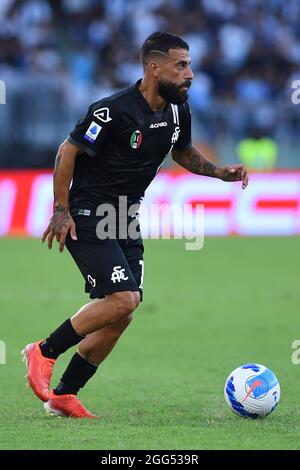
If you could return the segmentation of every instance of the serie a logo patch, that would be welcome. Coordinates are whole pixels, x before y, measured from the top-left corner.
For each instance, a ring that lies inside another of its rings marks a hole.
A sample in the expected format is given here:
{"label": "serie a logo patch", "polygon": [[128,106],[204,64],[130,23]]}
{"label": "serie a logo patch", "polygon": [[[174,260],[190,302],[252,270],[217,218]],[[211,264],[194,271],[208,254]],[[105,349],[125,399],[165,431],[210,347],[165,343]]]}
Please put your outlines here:
{"label": "serie a logo patch", "polygon": [[102,128],[102,127],[93,121],[92,121],[84,136],[84,138],[90,142],[90,143],[94,143]]}
{"label": "serie a logo patch", "polygon": [[130,138],[130,144],[133,149],[137,149],[141,144],[142,140],[142,135],[141,131],[137,130],[135,130],[132,134]]}

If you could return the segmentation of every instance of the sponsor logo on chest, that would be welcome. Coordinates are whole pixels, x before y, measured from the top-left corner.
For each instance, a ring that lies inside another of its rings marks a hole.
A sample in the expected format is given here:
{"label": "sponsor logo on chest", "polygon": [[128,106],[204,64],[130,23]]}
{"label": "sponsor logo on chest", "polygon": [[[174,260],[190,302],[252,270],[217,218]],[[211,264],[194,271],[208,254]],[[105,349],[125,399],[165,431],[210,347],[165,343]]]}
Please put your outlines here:
{"label": "sponsor logo on chest", "polygon": [[148,127],[151,128],[156,128],[165,127],[169,124],[166,122],[161,122],[157,123],[153,123]]}

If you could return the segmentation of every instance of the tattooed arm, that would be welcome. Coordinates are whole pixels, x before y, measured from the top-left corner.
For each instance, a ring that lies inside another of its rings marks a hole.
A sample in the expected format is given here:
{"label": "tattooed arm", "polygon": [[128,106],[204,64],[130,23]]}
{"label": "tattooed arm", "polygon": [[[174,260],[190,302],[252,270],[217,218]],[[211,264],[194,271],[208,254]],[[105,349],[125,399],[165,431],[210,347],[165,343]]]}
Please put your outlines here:
{"label": "tattooed arm", "polygon": [[183,151],[173,149],[172,156],[173,160],[186,169],[195,174],[219,178],[219,168],[199,151],[198,149],[193,146],[191,148]]}
{"label": "tattooed arm", "polygon": [[61,253],[63,251],[66,237],[69,231],[72,238],[77,240],[75,224],[69,212],[69,188],[73,176],[75,164],[75,158],[78,153],[80,153],[80,149],[69,142],[66,141],[59,147],[55,162],[54,173],[54,199],[53,214],[50,220],[49,224],[42,237],[42,243],[48,237],[48,248],[52,249],[52,243],[54,236],[59,243],[59,249]]}
{"label": "tattooed arm", "polygon": [[190,148],[182,151],[174,149],[173,148],[172,155],[173,160],[189,171],[195,174],[218,178],[224,181],[243,181],[243,189],[248,185],[248,177],[246,168],[242,165],[236,165],[221,167],[217,166],[212,162],[194,146]]}

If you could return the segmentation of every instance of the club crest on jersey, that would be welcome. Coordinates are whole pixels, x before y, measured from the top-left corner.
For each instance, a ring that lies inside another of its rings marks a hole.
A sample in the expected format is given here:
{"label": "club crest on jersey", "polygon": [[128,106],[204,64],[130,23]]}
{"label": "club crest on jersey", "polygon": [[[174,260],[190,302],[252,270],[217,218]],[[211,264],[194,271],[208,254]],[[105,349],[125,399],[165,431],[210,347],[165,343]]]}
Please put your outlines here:
{"label": "club crest on jersey", "polygon": [[132,134],[130,138],[130,144],[133,149],[137,149],[141,144],[142,140],[142,134],[140,130],[135,130]]}
{"label": "club crest on jersey", "polygon": [[98,119],[101,121],[106,123],[112,120],[112,119],[109,115],[109,108],[105,107],[103,108],[101,108],[94,111],[93,115]]}

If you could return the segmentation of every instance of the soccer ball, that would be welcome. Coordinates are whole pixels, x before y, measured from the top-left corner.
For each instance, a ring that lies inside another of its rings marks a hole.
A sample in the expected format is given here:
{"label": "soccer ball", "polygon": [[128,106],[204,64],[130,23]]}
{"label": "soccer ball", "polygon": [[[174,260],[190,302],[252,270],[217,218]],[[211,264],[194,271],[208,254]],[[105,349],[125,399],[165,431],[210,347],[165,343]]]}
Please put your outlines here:
{"label": "soccer ball", "polygon": [[264,417],[270,414],[277,407],[280,397],[280,386],[276,377],[272,371],[263,365],[253,363],[243,365],[235,369],[228,377],[225,384],[224,393],[226,402],[232,411],[242,417],[246,417],[254,419]]}

